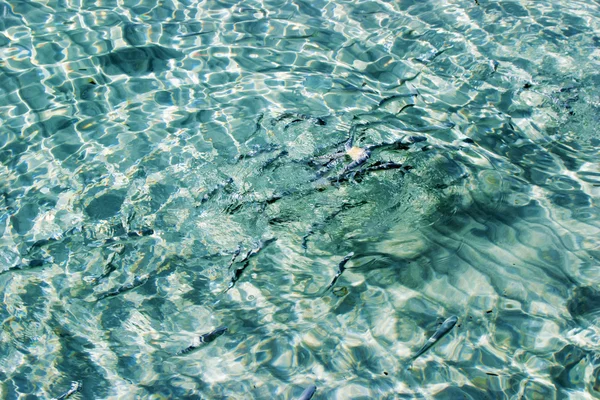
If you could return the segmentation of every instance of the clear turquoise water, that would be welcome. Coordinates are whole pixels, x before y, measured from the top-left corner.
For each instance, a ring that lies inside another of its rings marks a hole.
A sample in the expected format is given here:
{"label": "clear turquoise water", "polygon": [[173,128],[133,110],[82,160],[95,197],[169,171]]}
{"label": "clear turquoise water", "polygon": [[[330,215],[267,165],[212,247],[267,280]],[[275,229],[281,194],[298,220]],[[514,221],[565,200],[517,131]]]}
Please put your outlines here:
{"label": "clear turquoise water", "polygon": [[[600,193],[600,4],[596,1],[450,1],[82,1],[0,1],[0,321],[0,397],[4,399],[63,398],[100,399],[296,399],[312,382],[318,387],[314,399],[590,399],[600,397],[600,253],[598,197]],[[460,322],[431,349],[411,364],[411,358],[451,314]],[[371,147],[370,159],[352,170],[344,144],[352,134],[355,155]],[[224,325],[229,329],[206,344],[198,338]],[[378,163],[391,161],[403,167],[376,171]],[[329,289],[345,257],[345,269]],[[178,354],[193,345],[196,351]]]}

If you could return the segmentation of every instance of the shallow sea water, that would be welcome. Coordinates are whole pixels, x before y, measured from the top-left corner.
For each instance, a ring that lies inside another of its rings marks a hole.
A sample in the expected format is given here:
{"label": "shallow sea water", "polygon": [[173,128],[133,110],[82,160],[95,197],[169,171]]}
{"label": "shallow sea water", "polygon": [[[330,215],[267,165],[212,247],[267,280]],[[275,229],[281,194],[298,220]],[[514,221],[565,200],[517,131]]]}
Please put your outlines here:
{"label": "shallow sea water", "polygon": [[[314,399],[591,399],[600,397],[600,157],[600,3],[580,0],[224,1],[0,1],[0,321],[0,398],[161,399],[296,399],[312,382],[318,387]],[[411,358],[451,314],[460,321],[437,345],[411,363]],[[205,344],[198,338],[224,325],[229,330]],[[370,148],[370,159],[351,164],[364,150]]]}

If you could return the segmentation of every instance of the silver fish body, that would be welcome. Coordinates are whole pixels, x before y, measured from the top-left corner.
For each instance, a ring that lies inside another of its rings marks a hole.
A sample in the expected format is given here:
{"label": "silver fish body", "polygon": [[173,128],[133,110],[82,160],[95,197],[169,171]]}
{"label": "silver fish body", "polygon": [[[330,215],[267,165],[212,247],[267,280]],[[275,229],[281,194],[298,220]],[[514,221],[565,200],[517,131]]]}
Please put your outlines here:
{"label": "silver fish body", "polygon": [[203,334],[199,336],[197,342],[178,352],[176,355],[180,356],[191,352],[199,348],[201,345],[209,343],[215,340],[220,336],[224,334],[229,328],[222,326],[210,332]]}
{"label": "silver fish body", "polygon": [[354,252],[351,252],[347,255],[346,255],[338,265],[338,271],[334,277],[332,281],[326,290],[327,290],[333,287],[342,273],[346,270],[345,266],[348,262],[354,255]]}
{"label": "silver fish body", "polygon": [[201,335],[199,338],[201,343],[209,343],[213,341],[217,338],[225,333],[228,329],[227,327],[220,327],[211,332]]}
{"label": "silver fish body", "polygon": [[451,316],[442,323],[442,324],[425,344],[412,358],[413,360],[417,358],[423,354],[436,344],[439,340],[452,330],[452,329],[456,324],[458,320],[458,316]]}
{"label": "silver fish body", "polygon": [[73,381],[69,390],[63,394],[52,400],[63,400],[67,399],[73,395],[81,390],[82,384],[80,381]]}
{"label": "silver fish body", "polygon": [[313,384],[311,385],[305,389],[298,399],[299,400],[310,400],[313,396],[316,391],[316,386]]}

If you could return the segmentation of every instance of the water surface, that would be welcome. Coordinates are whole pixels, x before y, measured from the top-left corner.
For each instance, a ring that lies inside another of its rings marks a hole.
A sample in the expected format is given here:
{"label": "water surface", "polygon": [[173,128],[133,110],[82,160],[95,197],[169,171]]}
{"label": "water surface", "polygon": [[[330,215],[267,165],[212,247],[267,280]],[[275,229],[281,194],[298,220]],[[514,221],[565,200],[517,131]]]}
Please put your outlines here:
{"label": "water surface", "polygon": [[[8,399],[56,398],[78,388],[70,397],[86,399],[191,398],[220,399],[295,399],[314,382],[317,399],[429,398],[434,399],[590,399],[600,396],[600,245],[599,241],[600,3],[580,0],[520,1],[343,1],[96,1],[0,1],[0,289],[4,299],[0,308],[0,397]],[[451,314],[460,321],[437,345],[409,365],[412,357]],[[222,326],[229,329],[198,339]]]}

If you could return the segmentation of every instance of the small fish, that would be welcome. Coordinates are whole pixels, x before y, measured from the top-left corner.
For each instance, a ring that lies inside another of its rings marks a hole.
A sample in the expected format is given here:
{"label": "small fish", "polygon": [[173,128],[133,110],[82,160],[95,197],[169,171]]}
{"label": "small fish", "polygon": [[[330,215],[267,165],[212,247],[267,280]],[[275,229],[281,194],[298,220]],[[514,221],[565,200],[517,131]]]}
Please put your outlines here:
{"label": "small fish", "polygon": [[399,169],[404,168],[404,165],[396,162],[389,161],[387,162],[378,162],[366,168],[362,171],[360,172],[367,172],[384,170]]}
{"label": "small fish", "polygon": [[294,123],[300,122],[306,120],[318,125],[322,126],[326,125],[326,121],[320,117],[315,117],[303,114],[297,113],[291,113],[287,112],[289,113],[284,113],[279,116],[271,121],[272,126],[273,125],[286,119],[294,119],[285,126],[287,127]]}
{"label": "small fish", "polygon": [[0,275],[10,271],[22,270],[26,270],[34,268],[41,267],[49,263],[53,262],[53,257],[48,257],[44,259],[32,259],[28,261],[24,259],[23,263],[17,264],[4,270],[0,271]]}
{"label": "small fish", "polygon": [[[108,278],[112,272],[116,271],[116,266],[112,263],[112,259],[114,259],[114,256],[105,264],[103,273],[101,275],[92,277],[90,281],[91,284],[95,285],[99,284],[101,280]],[[115,254],[114,252],[113,255]]]}
{"label": "small fish", "polygon": [[325,217],[322,221],[316,222],[312,224],[307,233],[303,236],[301,246],[305,250],[307,250],[308,240],[310,236],[314,235],[316,230],[324,229],[323,228],[341,213],[347,210],[352,208],[361,206],[365,204],[365,202],[359,202],[355,203],[343,203],[341,207]]}
{"label": "small fish", "polygon": [[113,237],[107,239],[95,240],[88,242],[87,245],[91,247],[104,247],[112,244],[124,242],[128,241],[130,239],[142,237],[149,236],[154,234],[154,230],[150,228],[145,228],[135,231],[130,231],[122,235]]}
{"label": "small fish", "polygon": [[40,248],[52,243],[62,240],[66,239],[70,236],[74,235],[74,234],[83,232],[83,227],[77,226],[68,230],[61,234],[58,234],[52,237],[47,239],[43,239],[39,240],[34,243],[27,252],[28,254]]}
{"label": "small fish", "polygon": [[423,64],[427,64],[440,55],[448,50],[452,49],[454,47],[451,45],[449,46],[445,46],[438,50],[439,49],[434,49],[430,51],[422,56],[418,57],[415,58],[415,60]]}
{"label": "small fish", "polygon": [[349,149],[348,149],[346,153],[353,161],[343,168],[342,174],[343,174],[362,165],[367,162],[371,155],[371,151],[355,146]]}
{"label": "small fish", "polygon": [[428,139],[423,136],[416,136],[412,135],[410,136],[404,136],[398,139],[391,142],[384,142],[377,144],[370,145],[364,148],[364,151],[369,153],[378,149],[402,150],[406,150],[410,149],[410,145],[417,143],[426,141]]}
{"label": "small fish", "polygon": [[154,230],[150,228],[146,228],[138,231],[133,231],[127,232],[126,237],[139,237],[148,236],[154,234]]}
{"label": "small fish", "polygon": [[269,144],[263,147],[257,146],[251,150],[245,153],[240,154],[236,156],[235,161],[236,162],[248,159],[254,158],[261,155],[275,152],[281,148],[281,146],[274,144]]}
{"label": "small fish", "polygon": [[277,240],[277,238],[271,238],[261,242],[258,247],[249,251],[239,263],[243,263],[247,261],[254,256],[258,254],[258,253],[269,245]]}
{"label": "small fish", "polygon": [[240,243],[236,249],[233,254],[229,264],[228,267],[229,270],[233,264],[240,253],[242,248]]}
{"label": "small fish", "polygon": [[30,253],[34,250],[41,247],[45,246],[49,244],[57,241],[61,239],[61,235],[56,237],[52,237],[47,239],[42,239],[35,242],[33,244],[28,251],[28,253]]}
{"label": "small fish", "polygon": [[425,344],[412,358],[413,361],[431,348],[455,326],[458,320],[458,316],[451,316],[442,323],[442,324]]}
{"label": "small fish", "polygon": [[227,187],[229,185],[233,183],[233,178],[228,178],[225,182],[218,184],[211,190],[204,194],[198,205],[195,206],[198,207],[206,202],[210,199],[217,194],[218,191],[223,189]]}
{"label": "small fish", "polygon": [[332,79],[333,86],[330,91],[357,92],[375,94],[377,94],[377,92],[371,89],[363,87],[367,85],[358,86],[346,81],[339,79]]}
{"label": "small fish", "polygon": [[259,170],[262,171],[272,166],[272,165],[276,165],[276,162],[280,160],[280,159],[289,155],[289,153],[287,150],[283,150],[273,157],[265,161],[265,163],[261,166]]}
{"label": "small fish", "polygon": [[182,350],[177,353],[177,355],[181,355],[189,353],[195,350],[201,346],[201,345],[209,343],[215,340],[220,336],[224,334],[228,329],[228,328],[224,326],[216,329],[208,333],[199,336],[197,342]]}
{"label": "small fish", "polygon": [[248,261],[247,261],[243,263],[241,267],[237,268],[233,271],[233,274],[229,284],[226,290],[224,291],[226,292],[233,288],[241,276],[244,270],[248,267],[249,263]]}
{"label": "small fish", "polygon": [[333,287],[336,282],[341,275],[345,270],[345,266],[350,259],[354,256],[354,252],[351,252],[347,255],[346,255],[338,265],[338,271],[330,284],[327,288],[327,290]]}
{"label": "small fish", "polygon": [[313,396],[316,391],[317,387],[313,384],[312,384],[306,388],[303,392],[298,399],[299,400],[310,400]]}
{"label": "small fish", "polygon": [[356,131],[361,128],[367,126],[364,124],[358,124],[351,127],[349,132],[349,136],[344,145],[344,152],[339,152],[325,156],[318,157],[317,159],[322,159],[325,157],[326,162],[323,168],[318,171],[315,180],[317,180],[324,176],[335,164],[335,160],[344,156],[348,156],[353,161],[344,167],[341,173],[336,176],[328,178],[331,181],[336,181],[349,172],[366,163],[369,159],[371,155],[371,152],[369,148],[363,148],[353,145],[355,139]]}
{"label": "small fish", "polygon": [[495,60],[491,60],[490,59],[489,64],[492,70],[492,72],[496,72],[498,68],[499,64],[499,62]]}
{"label": "small fish", "polygon": [[412,107],[416,106],[414,105],[416,104],[408,104],[404,105],[401,109],[396,112],[396,114],[400,114],[401,113],[406,109]]}
{"label": "small fish", "polygon": [[[400,94],[389,96],[381,100],[378,104],[374,109],[381,108],[388,104],[389,103],[399,100],[399,99],[410,98],[414,101],[415,98],[418,97],[418,93],[409,93],[405,94]],[[414,104],[408,104],[404,106],[414,106]]]}
{"label": "small fish", "polygon": [[68,398],[77,392],[81,390],[82,383],[78,381],[73,381],[69,390],[63,394],[53,400],[63,400]]}
{"label": "small fish", "polygon": [[[249,265],[249,259],[253,257],[259,253],[263,249],[269,245],[277,240],[277,238],[271,238],[261,242],[258,247],[247,252],[246,255],[237,263],[242,264],[241,267],[235,269],[227,289],[224,291],[226,292],[233,288],[241,276],[243,272]],[[238,255],[235,255],[229,267],[233,266],[233,262]]]}
{"label": "small fish", "polygon": [[371,172],[387,170],[392,170],[396,169],[400,171],[403,175],[407,172],[413,168],[411,166],[393,162],[386,162],[376,161],[375,163],[359,170],[355,171],[335,177],[335,182],[339,183],[357,179],[359,179],[363,176]]}
{"label": "small fish", "polygon": [[99,295],[98,294],[97,301],[99,301],[109,297],[113,297],[126,292],[134,289],[146,283],[150,277],[147,273],[142,275],[134,278],[133,282],[127,284],[111,291],[106,292]]}

